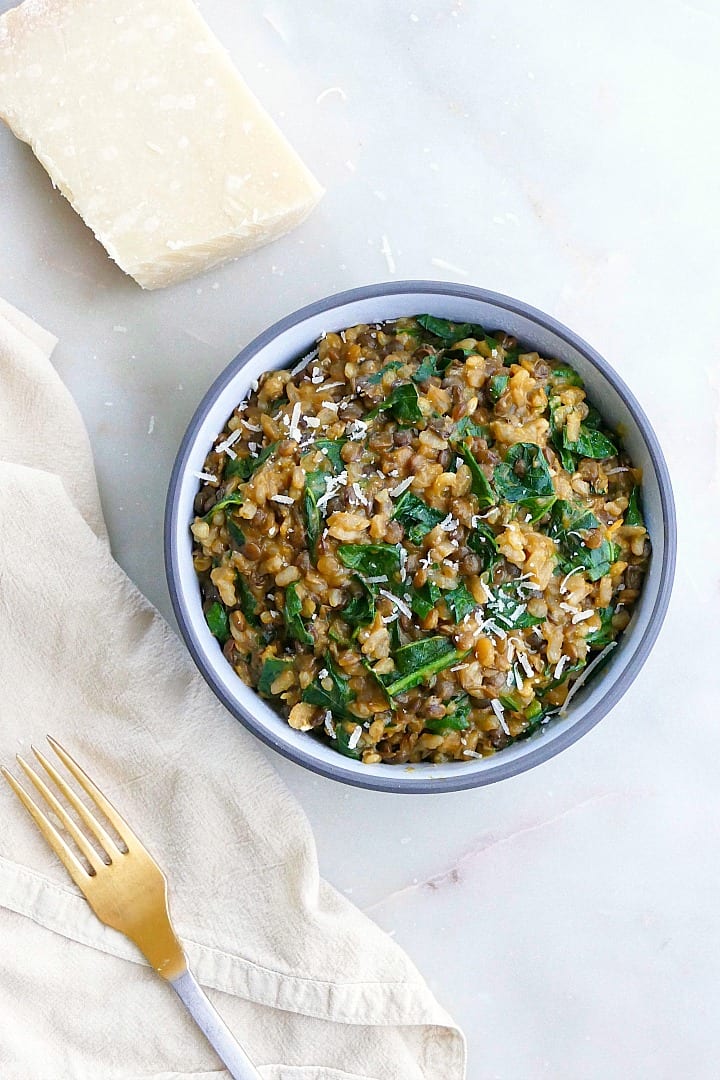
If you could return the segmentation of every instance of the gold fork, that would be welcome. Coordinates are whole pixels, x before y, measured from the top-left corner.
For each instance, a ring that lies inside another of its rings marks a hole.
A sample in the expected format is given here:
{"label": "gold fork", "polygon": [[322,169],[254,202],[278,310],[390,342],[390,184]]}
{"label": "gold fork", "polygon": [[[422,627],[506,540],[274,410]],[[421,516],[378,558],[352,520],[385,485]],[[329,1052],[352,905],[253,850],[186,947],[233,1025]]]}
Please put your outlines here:
{"label": "gold fork", "polygon": [[113,838],[99,819],[45,756],[33,746],[33,753],[49,778],[83,824],[93,842],[77,824],[40,774],[18,755],[17,761],[80,854],[76,854],[48,815],[6,768],[0,768],[3,775],[102,922],[126,935],[140,949],[157,972],[172,986],[235,1080],[260,1080],[259,1074],[188,969],[182,947],[171,925],[167,901],[167,884],[164,874],[123,818],[79,765],[55,739],[48,735],[47,740],[57,756],[117,834],[118,839]]}

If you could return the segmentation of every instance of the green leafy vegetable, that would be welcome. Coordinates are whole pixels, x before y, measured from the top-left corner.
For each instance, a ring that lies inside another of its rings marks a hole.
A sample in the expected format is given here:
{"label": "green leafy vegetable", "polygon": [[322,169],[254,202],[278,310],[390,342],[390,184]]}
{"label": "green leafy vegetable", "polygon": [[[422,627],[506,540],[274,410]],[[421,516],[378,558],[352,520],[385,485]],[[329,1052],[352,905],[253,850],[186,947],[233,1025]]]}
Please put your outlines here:
{"label": "green leafy vegetable", "polygon": [[572,570],[584,570],[591,581],[595,581],[609,573],[612,563],[618,558],[618,550],[614,544],[605,538],[597,548],[588,547],[583,533],[599,528],[599,522],[591,512],[560,499],[553,505],[549,534],[559,547],[557,571],[565,575]]}
{"label": "green leafy vegetable", "polygon": [[471,436],[486,437],[488,433],[488,428],[475,422],[468,416],[464,416],[456,423],[452,438],[459,441],[463,436]]}
{"label": "green leafy vegetable", "polygon": [[365,415],[365,420],[369,421],[375,418],[383,411],[390,411],[397,422],[403,425],[410,426],[422,420],[423,416],[419,406],[418,391],[413,383],[403,383],[394,387],[391,393],[379,404]]}
{"label": "green leafy vegetable", "polygon": [[[316,679],[305,688],[302,694],[303,701],[331,711],[334,717],[342,719],[354,719],[348,711],[348,706],[354,699],[354,694],[350,689],[348,679],[339,673],[329,653],[324,656],[324,664],[328,674],[322,680]],[[323,684],[329,681],[331,686],[327,689]]]}
{"label": "green leafy vegetable", "polygon": [[590,427],[585,423],[581,423],[577,439],[571,442],[567,436],[567,428],[563,428],[563,445],[564,449],[585,458],[598,459],[604,459],[615,456],[618,451],[614,443],[601,432]]}
{"label": "green leafy vegetable", "polygon": [[238,476],[243,482],[247,482],[261,466],[265,464],[280,443],[276,441],[261,450],[257,457],[237,457],[226,462],[223,476],[225,480]]}
{"label": "green leafy vegetable", "polygon": [[527,609],[527,604],[520,591],[524,583],[520,582],[509,581],[501,585],[491,592],[491,596],[485,606],[485,618],[491,620],[503,630],[527,628],[543,623],[546,619],[531,615]]}
{"label": "green leafy vegetable", "polygon": [[238,573],[236,577],[236,591],[239,597],[239,606],[249,625],[255,627],[261,625],[257,615],[257,602],[244,576]]}
{"label": "green leafy vegetable", "polygon": [[369,624],[374,620],[376,611],[375,606],[375,592],[372,586],[367,586],[359,576],[356,580],[360,586],[360,591],[352,597],[342,612],[342,618],[352,626],[360,626]]}
{"label": "green leafy vegetable", "polygon": [[516,693],[505,693],[503,694],[499,694],[498,699],[505,710],[512,712],[520,712],[524,708],[521,700]]}
{"label": "green leafy vegetable", "polygon": [[563,365],[556,368],[550,373],[554,384],[560,384],[567,387],[574,386],[583,387],[584,383],[581,377],[575,370],[568,366]]}
{"label": "green leafy vegetable", "polygon": [[268,405],[268,411],[271,415],[275,415],[283,406],[288,404],[288,398],[284,395],[272,400]]}
{"label": "green leafy vegetable", "polygon": [[616,610],[611,606],[597,609],[597,613],[601,620],[601,626],[587,635],[585,639],[587,644],[593,648],[602,648],[609,644],[615,637],[612,620]]}
{"label": "green leafy vegetable", "polygon": [[488,395],[492,402],[496,403],[505,391],[508,385],[510,376],[506,375],[494,375],[489,379],[487,387]]}
{"label": "green leafy vegetable", "polygon": [[273,696],[271,689],[272,685],[281,674],[287,670],[293,668],[293,661],[290,659],[267,658],[264,662],[257,685],[257,689],[261,696],[268,697]]}
{"label": "green leafy vegetable", "polygon": [[386,683],[386,692],[392,698],[417,685],[433,675],[463,659],[467,652],[455,649],[450,640],[443,636],[434,636],[409,643],[396,651],[393,656],[397,670],[389,677],[392,681]]}
{"label": "green leafy vegetable", "polygon": [[367,377],[367,383],[371,385],[377,385],[382,382],[383,378],[386,373],[398,370],[404,366],[403,362],[399,361],[392,361],[386,364],[373,374]]}
{"label": "green leafy vegetable", "polygon": [[441,590],[434,582],[427,580],[422,587],[412,589],[410,605],[412,611],[422,620],[428,616],[442,596]]}
{"label": "green leafy vegetable", "polygon": [[492,529],[483,523],[478,523],[469,533],[466,541],[467,545],[481,560],[481,572],[490,571],[499,559],[499,552],[496,538]]}
{"label": "green leafy vegetable", "polygon": [[535,522],[545,515],[551,508],[556,498],[552,481],[547,462],[541,448],[532,443],[517,443],[509,449],[503,462],[496,466],[494,473],[494,482],[498,494],[508,502],[518,504],[530,513],[530,521]]}
{"label": "green leafy vegetable", "polygon": [[286,588],[283,615],[288,635],[303,644],[312,646],[314,642],[312,637],[307,630],[301,617],[302,602],[297,591],[297,583],[293,582]]}
{"label": "green leafy vegetable", "polygon": [[210,607],[206,613],[205,617],[211,632],[223,646],[226,642],[230,635],[229,623],[227,610],[220,601],[215,601]]}
{"label": "green leafy vegetable", "polygon": [[407,536],[413,544],[419,545],[424,537],[447,516],[440,511],[430,507],[421,499],[407,489],[400,497],[396,504],[393,519],[398,521],[403,527]]}
{"label": "green leafy vegetable", "polygon": [[550,441],[559,455],[563,469],[572,474],[577,471],[577,462],[572,452],[565,448],[563,441],[563,433],[561,425],[558,422],[557,415],[558,411],[561,406],[560,399],[552,395],[549,399],[550,427],[549,432]]}
{"label": "green leafy vegetable", "polygon": [[328,474],[320,471],[307,472],[303,497],[303,508],[308,548],[314,561],[317,556],[317,543],[322,527],[322,515],[318,506],[318,501],[325,492]]}
{"label": "green leafy vegetable", "polygon": [[345,467],[345,462],[342,460],[341,453],[342,448],[348,440],[346,437],[333,440],[325,439],[319,439],[314,442],[314,447],[324,452],[331,463],[335,472],[342,472]]}
{"label": "green leafy vegetable", "polygon": [[422,361],[416,372],[412,376],[413,381],[420,383],[426,382],[429,378],[443,375],[452,361],[453,357],[448,352],[443,351],[426,356]]}
{"label": "green leafy vegetable", "polygon": [[399,573],[401,565],[400,545],[380,544],[343,544],[338,546],[337,553],[343,565],[369,578],[385,576],[390,580]]}
{"label": "green leafy vegetable", "polygon": [[466,730],[470,725],[468,719],[471,707],[470,698],[465,694],[461,694],[449,700],[446,707],[448,711],[444,717],[425,720],[424,725],[426,730],[434,734],[440,734],[449,730]]}
{"label": "green leafy vegetable", "polygon": [[221,510],[224,511],[228,508],[239,506],[244,502],[244,496],[238,491],[219,500],[215,504],[204,516],[202,520],[209,522],[215,513]]}
{"label": "green leafy vegetable", "polygon": [[457,324],[425,314],[416,317],[416,321],[426,330],[450,344],[469,338],[477,340],[484,340],[487,336],[483,327],[478,324],[464,323]]}
{"label": "green leafy vegetable", "polygon": [[640,500],[640,490],[636,485],[632,490],[629,500],[624,522],[628,526],[644,526],[645,524],[642,512]]}
{"label": "green leafy vegetable", "polygon": [[477,498],[480,509],[488,509],[496,503],[496,497],[493,489],[467,443],[463,443],[456,449],[465,462],[471,472],[471,489]]}
{"label": "green leafy vegetable", "polygon": [[353,731],[348,732],[342,723],[337,725],[335,739],[337,750],[345,756],[356,760],[360,760],[361,755],[359,750],[356,747],[350,748],[349,741]]}
{"label": "green leafy vegetable", "polygon": [[443,593],[443,598],[446,604],[451,617],[455,623],[461,622],[464,617],[473,611],[479,606],[465,584],[461,582],[455,589]]}
{"label": "green leafy vegetable", "polygon": [[239,525],[237,525],[230,515],[226,515],[225,524],[231,539],[236,548],[241,548],[246,542],[246,538],[242,530]]}

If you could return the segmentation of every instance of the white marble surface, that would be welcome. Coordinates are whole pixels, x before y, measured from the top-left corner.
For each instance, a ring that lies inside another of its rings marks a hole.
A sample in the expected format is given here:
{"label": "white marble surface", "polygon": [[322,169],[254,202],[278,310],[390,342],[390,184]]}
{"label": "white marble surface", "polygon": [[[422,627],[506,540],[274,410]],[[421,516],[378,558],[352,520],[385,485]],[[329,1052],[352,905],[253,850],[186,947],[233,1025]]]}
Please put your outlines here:
{"label": "white marble surface", "polygon": [[200,7],[256,90],[329,190],[317,213],[298,232],[247,259],[165,292],[144,293],[114,267],[23,145],[0,130],[0,294],[61,337],[55,359],[90,428],[115,555],[147,595],[169,616],[161,551],[163,497],[175,449],[199,397],[227,361],[262,328],[306,302],[339,289],[395,276],[458,279],[516,295],[563,319],[607,356],[642,400],[663,443],[676,486],[681,548],[675,593],[663,632],[641,675],[618,708],[578,744],[532,773],[487,789],[447,796],[397,797],[344,788],[273,759],[314,824],[323,873],[403,943],[469,1037],[469,1080],[613,1080],[717,1077],[720,1066],[719,836],[720,826],[717,629],[720,448],[718,139],[720,8],[714,0],[611,0],[604,4],[429,0],[298,5],[288,0],[200,0]]}

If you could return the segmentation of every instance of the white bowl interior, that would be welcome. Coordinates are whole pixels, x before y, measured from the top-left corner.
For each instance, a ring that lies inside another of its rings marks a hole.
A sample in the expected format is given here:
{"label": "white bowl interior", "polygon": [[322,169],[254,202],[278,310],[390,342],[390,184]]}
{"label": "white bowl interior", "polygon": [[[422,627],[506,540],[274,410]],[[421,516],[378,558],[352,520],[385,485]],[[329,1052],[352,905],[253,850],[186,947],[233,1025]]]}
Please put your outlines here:
{"label": "white bowl interior", "polygon": [[[185,605],[189,632],[227,697],[262,724],[273,746],[313,757],[339,778],[357,781],[359,769],[366,780],[371,776],[390,781],[395,789],[402,789],[404,783],[457,777],[459,772],[486,774],[481,782],[490,782],[492,773],[534,752],[541,740],[549,757],[550,745],[565,736],[600,701],[609,686],[631,662],[642,643],[659,589],[663,559],[664,534],[659,482],[643,436],[622,397],[585,356],[561,336],[525,315],[476,298],[416,292],[373,296],[348,301],[287,328],[263,346],[232,378],[213,402],[187,450],[187,461],[176,491],[177,514],[173,538],[177,560],[177,591]],[[421,763],[406,767],[386,765],[363,765],[341,755],[329,745],[292,729],[272,708],[238,678],[222,654],[204,619],[200,592],[191,559],[192,544],[189,524],[193,517],[193,502],[200,483],[193,474],[202,470],[206,454],[237,404],[247,395],[252,382],[267,370],[290,366],[311,349],[322,332],[339,330],[358,323],[376,322],[424,312],[457,321],[482,323],[489,331],[502,330],[517,336],[521,343],[573,366],[585,380],[589,397],[612,428],[621,434],[634,463],[643,468],[643,510],[653,545],[653,555],[644,588],[631,623],[601,674],[574,698],[566,718],[557,718],[535,735],[490,758],[440,764]]]}

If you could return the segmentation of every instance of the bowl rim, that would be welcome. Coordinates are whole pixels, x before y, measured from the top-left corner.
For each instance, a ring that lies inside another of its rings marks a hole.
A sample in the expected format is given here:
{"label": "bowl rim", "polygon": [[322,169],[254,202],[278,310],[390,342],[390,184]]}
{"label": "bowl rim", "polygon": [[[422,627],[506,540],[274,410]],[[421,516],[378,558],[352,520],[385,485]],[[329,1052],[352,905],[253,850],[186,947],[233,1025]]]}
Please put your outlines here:
{"label": "bowl rim", "polygon": [[[476,286],[432,280],[414,279],[371,284],[335,293],[304,306],[275,322],[246,345],[213,381],[194,412],[179,447],[170,477],[164,515],[164,556],[168,591],[181,634],[201,675],[228,711],[265,744],[297,764],[325,777],[352,786],[395,793],[422,794],[463,790],[490,784],[530,770],[572,745],[608,714],[636,678],[652,649],[665,617],[673,585],[677,544],[677,521],[671,479],[664,455],[648,417],[623,379],[597,351],[573,331],[548,314],[518,299]],[[626,665],[599,700],[577,722],[548,742],[541,741],[526,754],[495,766],[492,771],[464,770],[456,776],[423,777],[363,774],[360,762],[356,771],[343,771],[306,750],[281,742],[218,681],[193,630],[193,621],[184,603],[177,566],[178,552],[178,509],[176,495],[198,430],[215,400],[240,370],[277,336],[308,319],[347,304],[368,299],[412,293],[433,294],[482,301],[529,319],[562,339],[586,358],[607,380],[629,410],[647,449],[657,477],[663,524],[663,556],[657,592],[642,640]]]}

